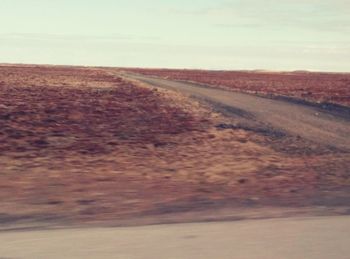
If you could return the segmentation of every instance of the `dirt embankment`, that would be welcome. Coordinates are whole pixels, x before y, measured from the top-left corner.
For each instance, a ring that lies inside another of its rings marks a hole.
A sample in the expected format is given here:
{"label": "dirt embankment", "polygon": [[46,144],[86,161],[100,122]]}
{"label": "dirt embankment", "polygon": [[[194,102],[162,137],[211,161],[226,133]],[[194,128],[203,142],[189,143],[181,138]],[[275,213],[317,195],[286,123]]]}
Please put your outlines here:
{"label": "dirt embankment", "polygon": [[83,68],[41,67],[10,67],[2,66],[0,73],[0,224],[36,221],[87,222],[103,220],[117,220],[225,207],[236,208],[255,206],[310,206],[314,205],[345,206],[349,199],[349,155],[341,152],[337,153],[297,139],[285,139],[280,136],[268,136],[254,132],[223,126],[232,124],[231,120],[176,93],[135,85],[100,69]]}

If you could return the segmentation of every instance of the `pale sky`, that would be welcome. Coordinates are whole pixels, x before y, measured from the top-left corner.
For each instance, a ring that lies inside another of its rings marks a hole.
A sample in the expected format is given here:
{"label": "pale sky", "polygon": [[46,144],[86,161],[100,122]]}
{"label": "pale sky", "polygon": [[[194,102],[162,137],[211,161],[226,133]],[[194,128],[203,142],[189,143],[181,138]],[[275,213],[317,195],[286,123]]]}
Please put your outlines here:
{"label": "pale sky", "polygon": [[226,69],[312,70],[350,72],[350,0],[190,0],[55,0],[0,0],[0,63],[64,64],[73,65],[94,65],[109,66]]}

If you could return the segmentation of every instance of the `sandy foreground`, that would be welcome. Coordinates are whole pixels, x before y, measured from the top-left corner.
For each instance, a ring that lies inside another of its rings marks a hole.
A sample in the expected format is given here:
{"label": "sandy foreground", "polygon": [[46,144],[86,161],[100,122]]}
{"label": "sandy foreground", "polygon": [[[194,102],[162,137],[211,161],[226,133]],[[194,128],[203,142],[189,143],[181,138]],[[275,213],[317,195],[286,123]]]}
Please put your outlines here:
{"label": "sandy foreground", "polygon": [[333,258],[342,259],[349,259],[350,249],[350,216],[336,217],[301,218],[258,220],[248,220],[231,222],[158,225],[141,227],[64,229],[57,230],[0,232],[0,258],[13,259],[34,259],[87,258],[143,259],[163,258],[172,259],[208,259],[212,258],[229,259],[235,258],[244,259],[325,259]]}

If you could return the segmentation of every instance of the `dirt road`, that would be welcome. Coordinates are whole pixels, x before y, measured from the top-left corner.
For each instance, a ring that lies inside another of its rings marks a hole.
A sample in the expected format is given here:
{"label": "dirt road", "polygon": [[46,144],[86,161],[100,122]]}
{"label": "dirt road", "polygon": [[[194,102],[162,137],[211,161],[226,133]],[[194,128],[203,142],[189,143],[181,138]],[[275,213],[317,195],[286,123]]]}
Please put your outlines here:
{"label": "dirt road", "polygon": [[350,250],[350,216],[337,217],[300,218],[257,220],[252,220],[229,222],[183,224],[120,228],[98,228],[72,229],[14,232],[0,232],[0,258],[13,259],[79,258],[149,259],[157,258],[178,259],[214,258],[229,259],[233,258],[248,259],[258,258],[263,259],[326,259],[331,258],[344,259],[349,258]]}
{"label": "dirt road", "polygon": [[154,86],[178,91],[209,102],[218,108],[224,110],[232,115],[240,118],[243,127],[258,127],[262,130],[275,130],[281,133],[286,133],[299,136],[323,145],[334,147],[348,151],[350,150],[350,123],[349,116],[340,116],[336,112],[328,111],[316,106],[293,102],[260,97],[253,95],[246,94],[206,87],[192,83],[179,82],[127,73],[126,77]]}

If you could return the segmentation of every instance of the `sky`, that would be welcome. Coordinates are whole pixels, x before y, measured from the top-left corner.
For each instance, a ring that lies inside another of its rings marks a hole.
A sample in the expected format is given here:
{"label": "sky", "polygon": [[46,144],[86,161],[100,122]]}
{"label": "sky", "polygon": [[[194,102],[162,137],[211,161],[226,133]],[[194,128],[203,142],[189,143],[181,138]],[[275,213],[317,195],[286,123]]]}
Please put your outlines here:
{"label": "sky", "polygon": [[337,71],[342,72],[350,72],[350,0],[175,0],[0,0],[0,63],[60,64],[129,67],[154,67],[240,70],[245,69]]}

